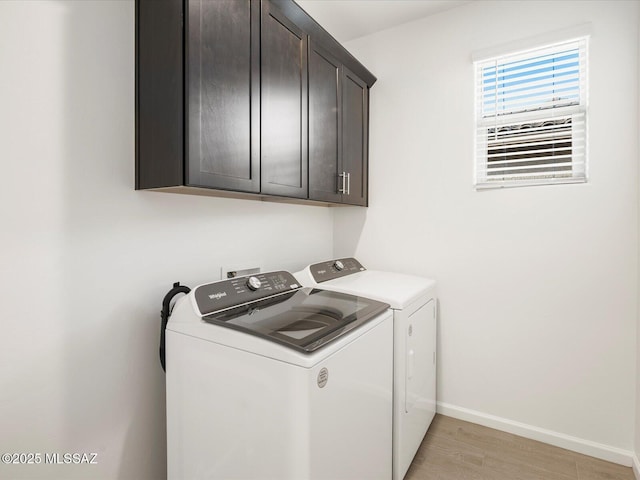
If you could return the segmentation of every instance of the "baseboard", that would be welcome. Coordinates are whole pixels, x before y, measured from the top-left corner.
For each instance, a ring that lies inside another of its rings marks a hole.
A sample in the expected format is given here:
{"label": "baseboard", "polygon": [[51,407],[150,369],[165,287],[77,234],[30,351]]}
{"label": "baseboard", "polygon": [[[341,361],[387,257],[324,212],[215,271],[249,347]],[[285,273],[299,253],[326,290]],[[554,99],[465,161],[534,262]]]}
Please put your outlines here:
{"label": "baseboard", "polygon": [[640,480],[640,466],[637,458],[633,452],[579,438],[521,423],[442,402],[437,402],[437,412],[444,415],[478,424],[538,441],[629,467],[633,466],[636,479]]}

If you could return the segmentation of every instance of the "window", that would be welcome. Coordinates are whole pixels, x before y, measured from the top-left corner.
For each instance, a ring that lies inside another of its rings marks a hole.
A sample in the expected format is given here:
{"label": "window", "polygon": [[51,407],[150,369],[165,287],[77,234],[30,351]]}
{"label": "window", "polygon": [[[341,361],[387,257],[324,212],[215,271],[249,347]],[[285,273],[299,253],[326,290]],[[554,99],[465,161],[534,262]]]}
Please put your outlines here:
{"label": "window", "polygon": [[587,93],[586,80],[587,38],[475,62],[476,84],[476,189],[547,184],[586,182],[586,117]]}

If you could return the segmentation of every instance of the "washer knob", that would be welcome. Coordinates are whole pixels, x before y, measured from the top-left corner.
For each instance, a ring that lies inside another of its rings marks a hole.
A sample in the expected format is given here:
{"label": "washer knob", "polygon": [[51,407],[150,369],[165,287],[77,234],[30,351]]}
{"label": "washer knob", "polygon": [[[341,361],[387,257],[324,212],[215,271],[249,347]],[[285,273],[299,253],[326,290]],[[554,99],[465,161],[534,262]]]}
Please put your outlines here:
{"label": "washer knob", "polygon": [[246,285],[251,291],[255,291],[261,287],[261,282],[257,277],[253,276],[252,276],[247,279]]}
{"label": "washer knob", "polygon": [[334,266],[336,270],[341,271],[344,269],[344,264],[339,260],[337,260],[334,262]]}

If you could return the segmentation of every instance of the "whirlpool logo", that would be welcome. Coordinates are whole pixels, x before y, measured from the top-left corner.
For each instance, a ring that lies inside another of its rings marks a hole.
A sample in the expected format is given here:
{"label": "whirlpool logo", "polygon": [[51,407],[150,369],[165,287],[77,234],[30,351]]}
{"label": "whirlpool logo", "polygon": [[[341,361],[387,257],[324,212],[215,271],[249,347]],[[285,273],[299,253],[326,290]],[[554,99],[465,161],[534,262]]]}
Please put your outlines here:
{"label": "whirlpool logo", "polygon": [[218,300],[223,297],[227,297],[227,293],[225,292],[219,292],[217,293],[216,293],[208,295],[208,297],[212,300]]}

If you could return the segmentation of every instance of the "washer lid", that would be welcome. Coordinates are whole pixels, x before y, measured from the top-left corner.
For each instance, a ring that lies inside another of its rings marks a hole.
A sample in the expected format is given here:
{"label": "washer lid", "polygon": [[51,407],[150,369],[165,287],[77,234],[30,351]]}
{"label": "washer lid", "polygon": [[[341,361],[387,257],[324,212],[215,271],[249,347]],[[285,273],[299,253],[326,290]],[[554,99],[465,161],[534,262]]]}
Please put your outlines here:
{"label": "washer lid", "polygon": [[422,277],[397,273],[372,270],[364,270],[321,283],[321,288],[353,295],[359,295],[387,303],[394,309],[403,309],[419,298],[434,290],[436,281]]}
{"label": "washer lid", "polygon": [[202,317],[205,322],[247,333],[288,347],[306,353],[310,353],[331,342],[364,324],[388,308],[388,304],[366,298],[325,290],[305,288],[219,311]]}

